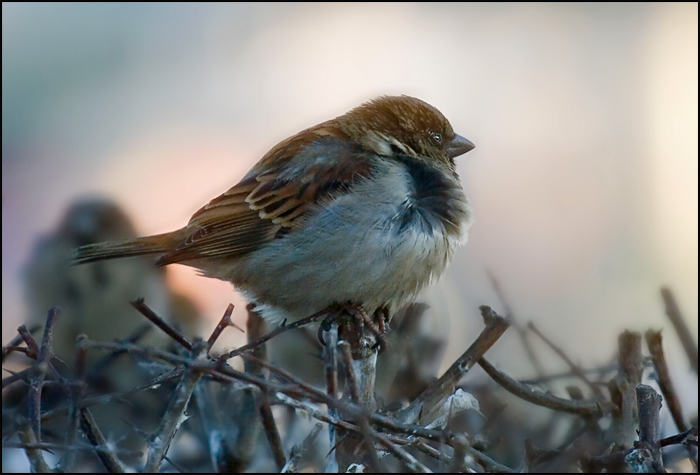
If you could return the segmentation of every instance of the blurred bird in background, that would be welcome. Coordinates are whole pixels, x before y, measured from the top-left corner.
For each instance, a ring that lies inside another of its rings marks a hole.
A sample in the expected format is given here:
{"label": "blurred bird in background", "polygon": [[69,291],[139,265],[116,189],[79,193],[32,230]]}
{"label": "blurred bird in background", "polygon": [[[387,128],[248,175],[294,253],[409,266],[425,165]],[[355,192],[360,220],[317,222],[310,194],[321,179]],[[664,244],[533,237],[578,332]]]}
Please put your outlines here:
{"label": "blurred bird in background", "polygon": [[[91,340],[108,341],[126,338],[147,321],[130,306],[130,301],[143,297],[152,309],[167,310],[169,297],[164,278],[164,271],[153,266],[149,259],[137,259],[109,262],[102,262],[79,267],[70,266],[71,251],[77,246],[109,239],[134,237],[136,232],[130,219],[116,204],[105,198],[85,198],[74,203],[66,212],[55,231],[40,238],[25,269],[26,283],[25,298],[28,310],[27,323],[44,323],[48,309],[55,306],[60,307],[60,323],[56,326],[54,340],[55,355],[68,364],[73,360],[76,336],[86,334]],[[163,336],[150,331],[143,343],[164,344]]]}
{"label": "blurred bird in background", "polygon": [[[165,349],[172,341],[129,304],[136,299],[144,298],[148,306],[164,319],[181,328],[185,334],[192,334],[199,320],[196,309],[187,297],[171,292],[166,283],[164,269],[155,267],[149,257],[96,263],[76,267],[69,264],[75,247],[104,240],[133,238],[137,234],[131,220],[121,208],[111,200],[100,197],[88,197],[74,202],[65,213],[55,230],[39,239],[25,268],[25,298],[28,311],[26,320],[28,325],[45,323],[48,309],[59,306],[60,312],[54,334],[53,347],[55,356],[65,364],[53,360],[58,372],[73,375],[76,336],[84,333],[90,340],[112,342],[143,334],[137,342]],[[157,418],[162,411],[164,398],[158,397],[154,390],[132,394],[127,405],[114,403],[90,408],[102,432],[112,440],[126,440],[129,448],[139,448],[144,441],[125,421],[147,423],[148,417]],[[129,354],[103,359],[107,353],[91,348],[88,352],[88,392],[95,394],[126,390],[161,372],[161,368],[147,367],[129,361]],[[43,407],[51,407],[52,392],[44,393]],[[53,421],[59,438],[62,421],[60,417]],[[59,405],[62,397],[54,393]]]}

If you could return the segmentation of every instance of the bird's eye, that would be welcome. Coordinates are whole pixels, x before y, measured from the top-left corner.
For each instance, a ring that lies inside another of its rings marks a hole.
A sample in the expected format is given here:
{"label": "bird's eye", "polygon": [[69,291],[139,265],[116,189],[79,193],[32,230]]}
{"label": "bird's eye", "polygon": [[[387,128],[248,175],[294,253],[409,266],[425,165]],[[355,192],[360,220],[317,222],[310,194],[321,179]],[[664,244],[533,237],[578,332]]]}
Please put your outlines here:
{"label": "bird's eye", "polygon": [[442,138],[441,134],[437,133],[433,133],[431,137],[437,144],[441,144]]}

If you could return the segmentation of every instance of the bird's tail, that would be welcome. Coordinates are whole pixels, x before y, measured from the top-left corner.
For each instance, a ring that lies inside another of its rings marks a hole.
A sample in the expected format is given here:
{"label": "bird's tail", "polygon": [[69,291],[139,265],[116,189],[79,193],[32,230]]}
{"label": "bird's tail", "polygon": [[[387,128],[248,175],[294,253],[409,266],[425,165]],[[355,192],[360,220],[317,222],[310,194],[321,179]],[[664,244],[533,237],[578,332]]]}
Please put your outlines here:
{"label": "bird's tail", "polygon": [[121,241],[110,241],[85,245],[75,250],[73,258],[72,265],[78,265],[103,260],[127,257],[165,253],[169,250],[168,245],[171,240],[170,238],[172,233],[165,233],[165,234],[135,238]]}

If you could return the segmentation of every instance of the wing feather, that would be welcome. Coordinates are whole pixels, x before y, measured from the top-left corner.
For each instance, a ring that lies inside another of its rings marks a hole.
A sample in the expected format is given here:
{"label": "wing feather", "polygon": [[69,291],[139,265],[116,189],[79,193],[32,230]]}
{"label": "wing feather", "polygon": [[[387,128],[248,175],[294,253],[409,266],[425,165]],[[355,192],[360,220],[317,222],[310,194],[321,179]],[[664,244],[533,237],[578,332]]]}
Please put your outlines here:
{"label": "wing feather", "polygon": [[266,154],[241,182],[207,204],[193,215],[185,231],[186,238],[158,260],[158,264],[162,265],[211,257],[237,257],[256,250],[275,238],[282,238],[300,224],[304,216],[314,208],[320,201],[349,191],[354,183],[372,173],[372,155],[354,143],[330,121],[302,132],[280,143]]}

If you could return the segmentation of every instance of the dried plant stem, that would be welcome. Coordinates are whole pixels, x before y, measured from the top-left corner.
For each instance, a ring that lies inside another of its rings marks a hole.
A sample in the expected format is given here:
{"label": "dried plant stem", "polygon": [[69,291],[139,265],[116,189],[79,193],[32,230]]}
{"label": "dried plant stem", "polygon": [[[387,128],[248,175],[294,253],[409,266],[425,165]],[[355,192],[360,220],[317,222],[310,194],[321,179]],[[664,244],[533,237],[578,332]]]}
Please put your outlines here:
{"label": "dried plant stem", "polygon": [[[97,405],[106,404],[113,401],[122,399],[129,395],[146,390],[151,389],[172,379],[180,377],[184,371],[184,367],[180,366],[147,381],[131,389],[126,390],[103,395],[82,398],[79,402],[79,408],[82,409]],[[67,405],[64,405],[43,413],[41,418],[42,422],[49,420],[71,407]]]}
{"label": "dried plant stem", "polygon": [[354,370],[353,362],[350,345],[345,340],[338,342],[338,347],[342,354],[345,372],[345,381],[351,401],[356,402],[360,401],[360,391],[358,386],[357,377]]}
{"label": "dried plant stem", "polygon": [[639,440],[634,449],[624,458],[633,473],[666,473],[663,467],[660,448],[659,411],[661,407],[661,396],[649,386],[641,384],[636,387],[639,418]]}
{"label": "dried plant stem", "polygon": [[[81,342],[86,339],[86,335],[82,334],[76,338],[76,352],[74,370],[74,380],[71,384],[71,402],[69,411],[65,445],[69,447],[76,446],[78,439],[80,403],[85,387],[85,379],[87,360],[87,349],[81,345]],[[74,472],[74,466],[76,454],[74,450],[67,450],[61,464],[61,469],[69,473]]]}
{"label": "dried plant stem", "polygon": [[314,427],[305,439],[291,448],[289,460],[283,468],[282,467],[281,473],[294,473],[298,472],[300,463],[304,456],[309,450],[322,430],[323,426],[321,423],[316,423]]}
{"label": "dried plant stem", "polygon": [[612,423],[608,433],[608,441],[616,444],[620,448],[631,448],[636,438],[638,422],[636,388],[641,380],[643,368],[641,348],[641,333],[626,331],[619,335],[618,341],[619,353],[619,373],[609,384],[612,401],[615,407]]}
{"label": "dried plant stem", "polygon": [[[83,432],[92,445],[96,447],[108,447],[107,442],[97,425],[90,411],[87,408],[80,411],[80,425]],[[109,473],[125,473],[125,469],[122,464],[113,452],[95,449],[96,454]]]}
{"label": "dried plant stem", "polygon": [[673,385],[667,365],[662,342],[662,336],[660,331],[648,330],[645,334],[645,339],[651,355],[660,389],[678,430],[681,432],[688,430],[689,426],[684,417],[680,402]]}
{"label": "dried plant stem", "polygon": [[[2,362],[4,363],[6,359],[13,351],[17,351],[20,349],[19,344],[24,341],[22,334],[18,334],[5,346],[2,347]],[[24,325],[20,326],[30,335],[36,332],[42,327],[38,324],[35,324],[29,329]]]}
{"label": "dried plant stem", "polygon": [[326,379],[327,391],[328,396],[336,400],[338,396],[338,378],[337,355],[336,351],[338,344],[338,328],[337,324],[333,324],[328,332],[327,332],[325,340],[326,344],[323,354],[324,364],[324,370]]}
{"label": "dried plant stem", "polygon": [[272,413],[268,394],[264,391],[260,391],[260,412],[264,430],[271,448],[275,462],[277,466],[278,470],[282,470],[286,464],[286,458],[277,426]]}
{"label": "dried plant stem", "polygon": [[369,408],[374,408],[374,387],[376,379],[376,374],[377,352],[373,351],[365,357],[358,359],[353,359],[353,369],[356,376],[358,392],[359,398],[357,402]]}
{"label": "dried plant stem", "polygon": [[686,322],[670,289],[662,287],[661,292],[665,306],[666,314],[673,325],[694,371],[698,376],[698,348],[696,343],[693,338],[692,334],[686,323]]}
{"label": "dried plant stem", "polygon": [[29,395],[30,399],[29,410],[29,418],[31,427],[36,436],[36,442],[41,442],[41,398],[43,383],[50,366],[50,360],[53,355],[52,345],[55,325],[58,319],[59,311],[58,307],[54,307],[49,310],[43,336],[41,346],[39,349],[36,364],[37,370],[31,378]]}
{"label": "dried plant stem", "polygon": [[210,336],[207,341],[207,346],[209,351],[221,334],[225,328],[229,326],[233,326],[237,328],[241,331],[244,331],[232,322],[231,318],[234,308],[233,304],[229,304],[224,314]]}
{"label": "dried plant stem", "polygon": [[16,372],[3,368],[3,370],[12,374],[8,377],[2,380],[2,388],[4,389],[14,383],[23,380],[30,384],[31,384],[31,379],[37,371],[37,366],[32,366],[20,372]]}
{"label": "dried plant stem", "polygon": [[499,371],[488,362],[485,358],[480,358],[479,363],[486,373],[497,383],[509,392],[527,401],[537,405],[555,410],[560,411],[587,416],[603,415],[610,410],[609,405],[596,401],[591,402],[581,400],[565,399],[554,396],[548,393],[543,393],[534,390]]}
{"label": "dried plant stem", "polygon": [[29,425],[25,425],[17,431],[20,442],[25,448],[25,453],[26,453],[30,463],[30,468],[32,473],[53,473],[53,470],[49,467],[44,458],[41,449],[35,448],[38,443],[35,434]]}
{"label": "dried plant stem", "polygon": [[289,324],[284,324],[260,338],[245,345],[229,352],[218,357],[218,360],[224,362],[231,358],[238,356],[268,341],[278,335],[287,331],[304,326],[328,314],[334,307],[328,307],[308,317],[303,318]]}
{"label": "dried plant stem", "polygon": [[179,332],[166,322],[154,312],[144,303],[144,299],[138,299],[131,302],[131,305],[156,326],[187,350],[192,352],[192,343]]}
{"label": "dried plant stem", "polygon": [[698,443],[697,436],[698,438],[698,426],[695,426],[681,433],[671,436],[665,438],[660,440],[660,446],[663,447],[676,444],[683,444],[688,443],[689,445],[693,445],[697,447]]}
{"label": "dried plant stem", "polygon": [[[265,415],[260,412],[261,404],[260,394],[265,391],[265,387],[259,386],[244,389],[236,394],[231,394],[230,397],[238,403],[233,416],[234,423],[246,429],[240,431],[234,441],[228,442],[233,451],[233,458],[236,471],[245,471],[249,464],[262,427],[260,417]],[[249,303],[246,307],[248,315],[246,325],[248,342],[259,342],[266,333],[267,325],[261,315],[255,311],[255,305]],[[252,354],[256,359],[244,360],[245,373],[266,381],[268,371],[257,361],[267,361],[267,346],[262,343],[250,348]],[[268,434],[268,441],[271,440]]]}
{"label": "dried plant stem", "polygon": [[[186,369],[180,382],[175,389],[172,395],[167,409],[156,432],[150,437],[147,460],[144,471],[155,473],[159,471],[172,440],[184,419],[184,413],[188,405],[193,392],[202,377],[202,372],[193,366]],[[192,363],[202,363],[206,361],[206,343],[198,341],[191,357]]]}
{"label": "dried plant stem", "polygon": [[36,341],[32,335],[32,331],[31,333],[24,324],[17,328],[19,334],[27,346],[27,357],[35,359],[38,358],[39,352],[39,347],[36,342]]}
{"label": "dried plant stem", "polygon": [[[92,365],[87,379],[94,375],[98,375],[103,374],[114,361],[127,352],[123,350],[116,350],[105,355]],[[120,341],[128,343],[137,343],[142,339],[153,329],[153,325],[149,322],[145,322],[140,326],[125,339]]]}
{"label": "dried plant stem", "polygon": [[477,339],[452,365],[440,378],[433,383],[420,395],[405,408],[399,411],[394,415],[401,421],[411,423],[417,420],[421,414],[428,414],[439,405],[446,398],[454,392],[459,381],[469,370],[500,337],[509,326],[508,321],[494,312],[488,306],[482,306],[481,310],[486,326]]}
{"label": "dried plant stem", "polygon": [[367,425],[368,430],[370,431],[371,437],[375,439],[391,453],[395,455],[403,464],[407,469],[415,473],[433,473],[430,469],[420,462],[411,454],[401,447],[396,445],[386,436],[373,430]]}
{"label": "dried plant stem", "polygon": [[[338,324],[334,322],[326,333],[323,354],[324,371],[328,397],[335,401],[338,397],[338,379],[337,356],[336,350],[338,343]],[[335,447],[328,456],[326,470],[336,470],[340,462],[339,461],[343,459],[345,446],[342,442],[343,438],[343,432],[339,434],[335,427],[331,425],[329,428],[329,443],[330,447]],[[329,415],[334,418],[338,416],[335,406],[328,407]],[[347,468],[343,465],[343,471]]]}

